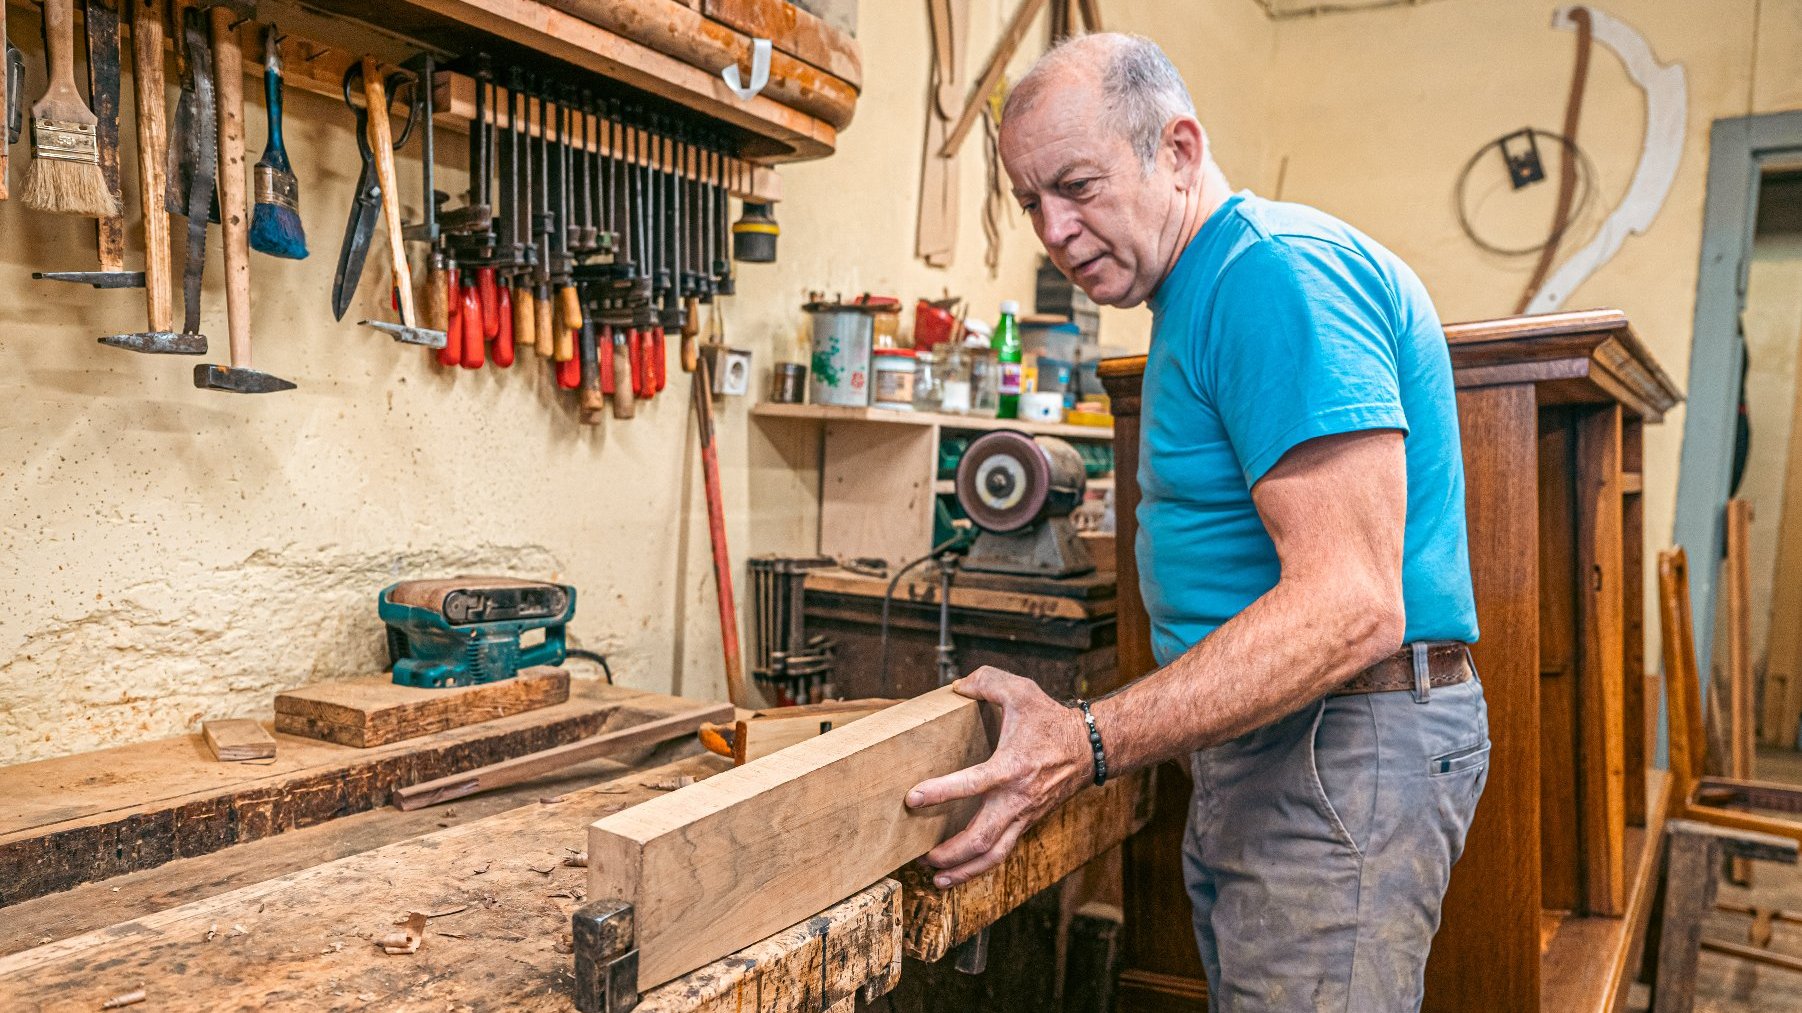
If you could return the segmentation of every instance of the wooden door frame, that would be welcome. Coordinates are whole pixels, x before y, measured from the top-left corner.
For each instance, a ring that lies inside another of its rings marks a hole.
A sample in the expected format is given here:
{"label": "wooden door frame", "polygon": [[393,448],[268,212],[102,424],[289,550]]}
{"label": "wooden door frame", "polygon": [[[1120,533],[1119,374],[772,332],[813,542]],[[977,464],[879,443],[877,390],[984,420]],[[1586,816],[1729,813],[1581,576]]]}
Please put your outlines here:
{"label": "wooden door frame", "polygon": [[[1706,689],[1712,648],[1719,563],[1724,550],[1725,505],[1729,497],[1744,343],[1739,324],[1746,296],[1761,176],[1767,162],[1793,159],[1802,152],[1802,109],[1714,121],[1710,134],[1710,153],[1680,469],[1672,542],[1685,548],[1693,561],[1691,595],[1700,673]],[[1660,760],[1665,753],[1664,725],[1660,722]]]}

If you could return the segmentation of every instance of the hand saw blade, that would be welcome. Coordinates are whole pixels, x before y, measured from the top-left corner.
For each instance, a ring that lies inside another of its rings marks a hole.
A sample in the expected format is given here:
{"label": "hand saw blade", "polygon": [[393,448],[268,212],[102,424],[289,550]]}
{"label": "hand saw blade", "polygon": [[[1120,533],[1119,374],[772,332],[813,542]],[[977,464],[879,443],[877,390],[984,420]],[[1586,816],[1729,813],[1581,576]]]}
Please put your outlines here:
{"label": "hand saw blade", "polygon": [[204,271],[207,224],[207,201],[216,200],[215,185],[217,151],[212,56],[203,25],[203,15],[191,9],[184,12],[184,30],[195,99],[184,159],[192,167],[184,212],[189,220],[184,270],[184,331],[199,334],[202,276]]}

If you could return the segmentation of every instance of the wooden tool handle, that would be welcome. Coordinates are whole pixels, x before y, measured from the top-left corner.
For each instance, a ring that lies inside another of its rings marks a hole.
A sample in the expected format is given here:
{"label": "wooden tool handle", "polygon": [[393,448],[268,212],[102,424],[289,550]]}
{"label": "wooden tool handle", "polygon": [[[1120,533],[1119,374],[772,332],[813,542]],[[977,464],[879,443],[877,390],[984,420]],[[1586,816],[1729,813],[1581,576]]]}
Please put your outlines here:
{"label": "wooden tool handle", "polygon": [[558,290],[554,351],[554,359],[560,363],[574,361],[577,356],[573,335],[580,326],[581,318],[580,306],[573,287],[565,286]]}
{"label": "wooden tool handle", "polygon": [[687,299],[684,321],[681,331],[681,366],[684,372],[692,373],[696,367],[698,359],[698,342],[700,308],[698,299],[692,296]]}
{"label": "wooden tool handle", "polygon": [[513,288],[512,303],[513,328],[516,348],[521,351],[536,351],[535,327],[536,323],[536,311],[531,287],[527,285],[518,285]]}
{"label": "wooden tool handle", "polygon": [[226,285],[230,357],[233,368],[251,367],[248,213],[242,105],[243,61],[238,35],[232,28],[234,13],[223,6],[208,11],[215,67],[221,71],[216,75],[218,154],[218,177]]}
{"label": "wooden tool handle", "polygon": [[98,121],[88,109],[76,87],[73,68],[73,0],[45,0],[43,12],[47,67],[47,85],[45,93],[32,107],[33,118],[52,118],[93,124]]}
{"label": "wooden tool handle", "polygon": [[[409,328],[417,326],[409,265],[405,253],[396,175],[393,158],[392,133],[388,110],[389,102],[379,63],[372,57],[364,56],[362,66],[367,110],[368,140],[373,156],[382,197],[381,204],[385,223],[394,282],[399,292],[401,324]],[[220,62],[221,66],[239,66]]]}
{"label": "wooden tool handle", "polygon": [[448,331],[449,323],[449,306],[448,279],[441,257],[434,256],[429,263],[425,289],[425,300],[423,308],[423,324],[430,329]]}
{"label": "wooden tool handle", "polygon": [[165,205],[167,138],[162,0],[133,0],[134,85],[141,199],[144,214],[146,295],[148,327],[152,332],[167,332],[173,329],[172,275],[169,220]]}
{"label": "wooden tool handle", "polygon": [[534,300],[534,343],[536,353],[548,361],[552,358],[555,350],[555,338],[553,322],[553,301],[547,288],[539,288]]}
{"label": "wooden tool handle", "polygon": [[616,385],[613,395],[613,414],[616,419],[631,419],[635,413],[635,399],[633,389],[634,370],[626,332],[620,328],[613,331],[613,347],[611,352],[613,356]]}

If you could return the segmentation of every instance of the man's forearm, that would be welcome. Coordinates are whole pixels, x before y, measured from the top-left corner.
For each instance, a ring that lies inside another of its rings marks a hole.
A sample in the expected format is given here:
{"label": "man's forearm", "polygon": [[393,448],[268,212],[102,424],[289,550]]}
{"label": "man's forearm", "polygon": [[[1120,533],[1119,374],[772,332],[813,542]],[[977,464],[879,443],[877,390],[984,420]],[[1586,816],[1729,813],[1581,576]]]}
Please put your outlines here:
{"label": "man's forearm", "polygon": [[1105,746],[1111,773],[1123,773],[1226,741],[1287,715],[1400,647],[1401,616],[1368,607],[1368,600],[1344,593],[1327,600],[1292,581],[1279,584],[1170,664],[1091,706]]}

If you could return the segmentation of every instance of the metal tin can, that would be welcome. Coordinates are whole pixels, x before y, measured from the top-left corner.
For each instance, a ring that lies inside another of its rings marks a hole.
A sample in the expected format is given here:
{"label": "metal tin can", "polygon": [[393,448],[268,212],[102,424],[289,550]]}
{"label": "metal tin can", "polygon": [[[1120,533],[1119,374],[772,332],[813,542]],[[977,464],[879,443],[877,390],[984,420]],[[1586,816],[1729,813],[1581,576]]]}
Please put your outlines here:
{"label": "metal tin can", "polygon": [[873,326],[872,314],[860,308],[813,303],[809,308],[812,319],[811,401],[816,404],[867,408],[870,402],[870,379]]}
{"label": "metal tin can", "polygon": [[775,365],[771,372],[770,381],[769,400],[776,403],[797,404],[804,402],[806,392],[807,366],[798,363],[780,362]]}

